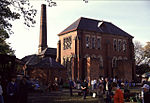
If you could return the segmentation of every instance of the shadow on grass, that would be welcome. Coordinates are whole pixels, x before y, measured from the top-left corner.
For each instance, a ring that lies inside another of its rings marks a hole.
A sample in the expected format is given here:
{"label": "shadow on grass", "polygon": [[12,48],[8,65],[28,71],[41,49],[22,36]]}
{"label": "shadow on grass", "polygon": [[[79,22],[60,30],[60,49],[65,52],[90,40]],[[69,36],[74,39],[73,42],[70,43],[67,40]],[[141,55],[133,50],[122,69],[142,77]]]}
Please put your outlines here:
{"label": "shadow on grass", "polygon": [[37,95],[38,94],[34,95],[30,95],[29,100],[28,98],[28,103],[98,103],[98,98],[92,98],[91,96],[87,96],[87,98],[85,99],[82,98],[82,96],[77,96],[79,95],[75,94],[72,96],[67,95],[63,95],[63,94],[58,96],[54,95],[55,96],[51,95],[52,96],[46,95],[39,95],[41,94]]}
{"label": "shadow on grass", "polygon": [[98,103],[98,98],[92,98],[91,96],[87,96],[87,98],[85,99],[82,98],[82,96],[79,96],[75,95],[71,97],[69,96],[62,96],[56,99],[56,97],[53,101],[53,103]]}

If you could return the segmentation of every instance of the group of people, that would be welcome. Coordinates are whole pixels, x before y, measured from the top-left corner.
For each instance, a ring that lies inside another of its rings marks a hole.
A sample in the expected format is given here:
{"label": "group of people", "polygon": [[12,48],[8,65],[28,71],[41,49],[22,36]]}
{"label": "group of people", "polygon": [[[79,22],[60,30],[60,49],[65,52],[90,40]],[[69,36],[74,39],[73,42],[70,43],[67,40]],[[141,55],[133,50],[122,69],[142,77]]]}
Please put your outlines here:
{"label": "group of people", "polygon": [[[100,101],[103,103],[124,103],[124,95],[126,87],[131,86],[130,83],[126,81],[123,82],[121,79],[113,78],[106,78],[108,77],[102,78],[102,77],[97,80],[95,79],[90,81],[90,82],[87,80],[83,80],[82,82],[78,81],[77,82],[70,80],[69,79],[70,96],[72,96],[73,95],[72,90],[74,88],[81,89],[83,94],[83,99],[86,99],[86,97],[88,93],[92,93],[95,98],[96,94],[99,98],[99,102]],[[28,92],[33,86],[33,84],[39,84],[38,81],[28,80],[30,78],[25,77],[15,78],[17,77],[12,77],[10,81],[7,84],[7,86],[2,88],[2,84],[0,79],[0,103],[27,103],[27,96]],[[143,80],[141,96],[142,100],[142,103],[149,103],[150,99],[150,83],[147,78],[144,82]],[[51,89],[57,90],[58,88],[62,88],[63,82],[62,78],[61,80],[55,79],[53,83],[49,83],[48,88]],[[123,88],[124,90],[124,94],[123,91],[119,88]],[[3,97],[3,93],[7,94]],[[91,89],[90,90],[89,84],[91,85]],[[135,86],[133,82],[132,85],[133,86]],[[5,89],[5,91],[2,90]]]}
{"label": "group of people", "polygon": [[[126,90],[129,90],[129,87],[133,87],[132,88],[136,86],[134,82],[123,81],[120,79],[114,78],[110,78],[104,77],[106,78],[98,78],[100,79],[96,80],[97,79],[91,80],[90,85],[91,85],[90,87],[88,86],[89,82],[88,80],[84,80],[84,81],[75,83],[75,82],[70,80],[69,82],[70,88],[70,94],[72,97],[72,87],[76,86],[76,88],[78,88],[78,84],[80,83],[80,89],[82,90],[83,98],[84,99],[86,99],[87,94],[89,93],[91,96],[95,97],[97,95],[102,103],[124,103],[125,101],[125,96],[124,98]],[[141,88],[139,89],[142,90],[142,96],[140,98],[143,102],[141,103],[149,103],[150,99],[150,88],[149,84],[150,84],[147,80],[145,81],[144,81]],[[91,94],[92,92],[92,95]]]}
{"label": "group of people", "polygon": [[61,78],[58,79],[56,76],[54,79],[54,81],[49,81],[47,87],[47,91],[49,92],[55,90],[53,91],[57,91],[60,87],[60,90],[63,86],[63,79]]}
{"label": "group of people", "polygon": [[[11,79],[8,83],[7,86],[2,88],[2,83],[0,79],[0,103],[27,103],[27,93],[28,91],[27,88],[28,90],[27,86],[28,88],[27,83],[27,78],[25,77],[17,78],[15,76],[11,77]],[[6,91],[3,91],[4,90]]]}
{"label": "group of people", "polygon": [[116,78],[112,78],[114,79],[110,78],[110,79],[106,77],[104,78],[102,77],[97,80],[96,79],[92,80],[91,81],[91,89],[93,92],[93,94],[98,95],[100,100],[99,100],[100,102],[109,103],[114,103],[112,102],[117,103],[124,103],[124,96],[122,90],[120,89],[121,85],[121,80]]}

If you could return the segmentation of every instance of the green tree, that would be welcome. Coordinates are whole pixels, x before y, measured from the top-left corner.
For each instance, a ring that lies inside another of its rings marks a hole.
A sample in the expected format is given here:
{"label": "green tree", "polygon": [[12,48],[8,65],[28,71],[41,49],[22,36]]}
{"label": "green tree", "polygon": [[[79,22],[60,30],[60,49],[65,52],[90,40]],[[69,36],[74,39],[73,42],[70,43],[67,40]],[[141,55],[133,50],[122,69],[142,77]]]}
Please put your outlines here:
{"label": "green tree", "polygon": [[9,37],[8,33],[4,30],[0,29],[0,54],[3,54],[14,55],[14,50],[11,50],[13,49],[9,46],[8,42],[7,44],[5,40],[8,38],[9,38]]}
{"label": "green tree", "polygon": [[0,15],[0,29],[1,29],[7,30],[7,32],[9,31],[10,34],[12,32],[10,32],[12,26],[10,22],[10,20],[14,20],[19,19],[22,15],[24,19],[24,24],[28,26],[29,27],[34,25],[31,25],[36,23],[34,19],[35,16],[37,11],[34,9],[33,8],[32,4],[31,6],[29,0],[0,0],[0,12],[1,10]]}

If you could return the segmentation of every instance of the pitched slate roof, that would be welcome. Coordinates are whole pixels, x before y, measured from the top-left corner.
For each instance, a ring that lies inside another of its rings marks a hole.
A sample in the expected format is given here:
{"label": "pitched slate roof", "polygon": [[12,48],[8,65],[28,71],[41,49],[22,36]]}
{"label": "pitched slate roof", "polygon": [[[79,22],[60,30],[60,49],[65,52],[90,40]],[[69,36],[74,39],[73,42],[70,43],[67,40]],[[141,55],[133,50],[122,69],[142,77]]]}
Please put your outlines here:
{"label": "pitched slate roof", "polygon": [[40,57],[38,55],[35,54],[31,55],[26,56],[20,60],[24,62],[24,64],[29,65],[33,65],[37,64],[40,60]]}
{"label": "pitched slate roof", "polygon": [[59,36],[66,33],[76,30],[84,30],[96,32],[105,33],[110,34],[123,36],[132,37],[132,36],[118,27],[113,24],[109,22],[98,20],[91,19],[82,17],[80,18],[69,26],[64,30],[60,33],[58,34]]}
{"label": "pitched slate roof", "polygon": [[40,58],[40,56],[35,54],[34,54],[32,55],[27,56],[22,59],[21,59],[24,63],[25,64],[28,66],[30,66],[34,68],[34,67],[37,68],[54,68],[52,69],[57,68],[66,68],[58,62],[56,62],[54,58],[50,57],[48,57]]}
{"label": "pitched slate roof", "polygon": [[66,68],[64,66],[54,60],[54,59],[50,57],[47,57],[43,58],[40,62],[35,65],[34,66],[34,67],[43,68]]}

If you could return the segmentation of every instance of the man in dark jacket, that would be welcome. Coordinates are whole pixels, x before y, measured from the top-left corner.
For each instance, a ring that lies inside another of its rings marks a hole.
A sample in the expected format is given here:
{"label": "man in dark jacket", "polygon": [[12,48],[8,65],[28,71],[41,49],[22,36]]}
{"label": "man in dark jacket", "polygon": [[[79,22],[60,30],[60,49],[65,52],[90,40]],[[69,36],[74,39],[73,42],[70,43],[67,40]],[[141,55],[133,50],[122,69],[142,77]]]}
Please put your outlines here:
{"label": "man in dark jacket", "polygon": [[12,77],[10,82],[8,83],[7,88],[7,100],[8,102],[6,103],[16,103],[16,95],[17,91],[16,78],[14,77]]}
{"label": "man in dark jacket", "polygon": [[88,82],[87,84],[86,80],[84,80],[81,86],[81,88],[83,92],[83,99],[86,99],[87,92],[88,86]]}
{"label": "man in dark jacket", "polygon": [[27,103],[27,99],[28,89],[27,78],[25,77],[24,76],[20,82],[18,94],[18,103]]}
{"label": "man in dark jacket", "polygon": [[74,86],[74,84],[72,80],[69,80],[69,84],[70,96],[73,96],[72,90]]}
{"label": "man in dark jacket", "polygon": [[104,85],[104,92],[106,96],[106,100],[105,98],[106,103],[111,103],[111,88],[112,90],[111,85],[111,81],[108,80],[108,78],[105,78],[103,85]]}

